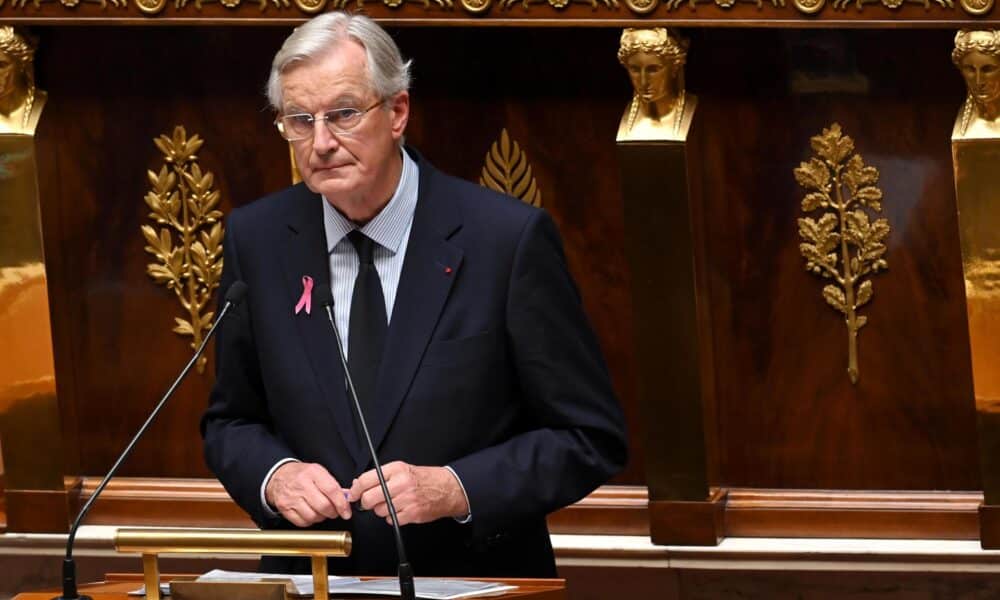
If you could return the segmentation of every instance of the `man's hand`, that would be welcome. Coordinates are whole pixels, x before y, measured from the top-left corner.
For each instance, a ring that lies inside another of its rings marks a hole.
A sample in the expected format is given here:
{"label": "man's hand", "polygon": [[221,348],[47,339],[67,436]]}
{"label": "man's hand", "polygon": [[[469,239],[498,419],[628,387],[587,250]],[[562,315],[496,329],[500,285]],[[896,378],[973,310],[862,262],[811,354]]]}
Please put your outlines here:
{"label": "man's hand", "polygon": [[348,520],[351,516],[351,509],[344,490],[330,473],[321,465],[313,463],[289,462],[280,466],[272,475],[266,486],[265,495],[267,502],[295,526],[304,527],[329,519],[340,517]]}
{"label": "man's hand", "polygon": [[[454,475],[444,467],[415,466],[399,461],[386,464],[382,469],[395,507],[400,525],[415,523],[427,523],[444,517],[464,518],[469,512],[469,507],[460,484]],[[371,510],[391,523],[388,508],[375,471],[371,469],[355,479],[350,490],[351,501],[359,501],[362,509]]]}

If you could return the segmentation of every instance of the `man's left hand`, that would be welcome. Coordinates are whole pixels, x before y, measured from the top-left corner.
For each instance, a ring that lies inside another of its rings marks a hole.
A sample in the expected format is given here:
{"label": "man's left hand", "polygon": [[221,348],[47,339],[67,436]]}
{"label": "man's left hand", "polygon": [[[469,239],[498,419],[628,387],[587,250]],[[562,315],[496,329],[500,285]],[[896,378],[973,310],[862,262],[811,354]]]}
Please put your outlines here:
{"label": "man's left hand", "polygon": [[[382,471],[395,507],[399,524],[424,523],[447,517],[464,518],[469,514],[469,507],[460,484],[452,472],[443,467],[414,466],[397,460],[382,467]],[[371,510],[391,523],[388,508],[375,471],[369,470],[354,480],[350,490],[350,501],[359,501],[362,509]]]}

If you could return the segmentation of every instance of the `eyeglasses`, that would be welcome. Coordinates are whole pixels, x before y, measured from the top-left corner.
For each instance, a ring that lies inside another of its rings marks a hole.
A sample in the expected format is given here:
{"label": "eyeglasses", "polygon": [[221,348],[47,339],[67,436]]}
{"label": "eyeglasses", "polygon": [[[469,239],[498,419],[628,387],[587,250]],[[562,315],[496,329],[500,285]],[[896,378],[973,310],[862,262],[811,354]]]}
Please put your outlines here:
{"label": "eyeglasses", "polygon": [[282,137],[289,141],[298,141],[310,138],[314,135],[316,121],[321,120],[325,123],[327,130],[334,135],[346,133],[358,126],[368,112],[383,104],[383,99],[363,110],[351,107],[340,108],[326,111],[318,118],[311,114],[306,113],[286,115],[277,118],[274,123]]}

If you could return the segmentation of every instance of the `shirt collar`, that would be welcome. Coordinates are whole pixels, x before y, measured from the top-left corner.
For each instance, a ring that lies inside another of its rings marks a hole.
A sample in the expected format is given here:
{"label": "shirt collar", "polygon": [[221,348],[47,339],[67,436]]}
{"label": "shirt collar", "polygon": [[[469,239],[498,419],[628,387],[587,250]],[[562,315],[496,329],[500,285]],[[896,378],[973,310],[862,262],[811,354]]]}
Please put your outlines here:
{"label": "shirt collar", "polygon": [[402,168],[399,182],[393,195],[383,209],[370,221],[360,228],[335,209],[324,197],[320,197],[323,205],[324,224],[328,249],[328,253],[332,253],[337,244],[352,230],[357,229],[395,255],[401,243],[414,214],[418,195],[419,169],[417,165],[409,156],[407,152],[401,150],[402,160]]}

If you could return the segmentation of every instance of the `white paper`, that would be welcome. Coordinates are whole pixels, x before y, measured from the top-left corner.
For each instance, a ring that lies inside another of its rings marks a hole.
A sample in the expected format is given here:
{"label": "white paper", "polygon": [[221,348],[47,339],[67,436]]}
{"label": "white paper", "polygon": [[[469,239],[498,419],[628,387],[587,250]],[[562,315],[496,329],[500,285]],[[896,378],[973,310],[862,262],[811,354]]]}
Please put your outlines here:
{"label": "white paper", "polygon": [[[294,594],[300,596],[308,596],[313,594],[313,582],[312,575],[299,575],[264,573],[230,571],[215,569],[198,577],[195,581],[204,582],[230,582],[239,583],[277,581],[291,581]],[[328,586],[332,589],[339,585],[360,582],[357,577],[328,576]],[[127,594],[131,596],[145,596],[145,585]],[[161,596],[169,596],[169,583],[160,583]]]}
{"label": "white paper", "polygon": [[[145,587],[144,585],[139,588],[128,592],[127,595],[132,596],[146,596]],[[160,591],[161,597],[169,595],[169,583],[160,583]]]}
{"label": "white paper", "polygon": [[[430,600],[450,600],[496,594],[516,589],[516,586],[498,583],[455,579],[429,578],[415,578],[415,597]],[[387,578],[362,581],[340,585],[335,589],[331,588],[331,594],[362,594],[386,596],[400,596],[399,580],[395,578]]]}
{"label": "white paper", "polygon": [[[237,583],[276,581],[291,581],[295,595],[303,595],[307,596],[313,594],[313,580],[312,575],[300,575],[229,571],[216,569],[197,577],[197,581],[204,582],[239,582]],[[328,585],[331,591],[336,587],[348,584],[356,583],[360,581],[357,577],[328,576]]]}
{"label": "white paper", "polygon": [[[427,600],[455,600],[497,594],[515,589],[517,587],[501,583],[439,578],[415,578],[415,587],[416,597]],[[196,581],[205,582],[238,582],[291,581],[295,596],[312,596],[314,591],[312,575],[302,575],[228,571],[216,569],[199,576]],[[399,581],[395,578],[376,579],[363,581],[356,577],[330,576],[328,582],[331,596],[358,594],[381,596],[399,596]],[[169,583],[160,583],[161,595],[169,595]],[[145,595],[145,586],[128,594],[135,596]]]}

